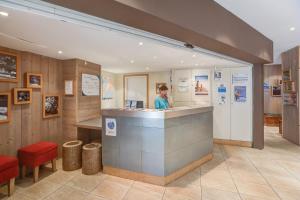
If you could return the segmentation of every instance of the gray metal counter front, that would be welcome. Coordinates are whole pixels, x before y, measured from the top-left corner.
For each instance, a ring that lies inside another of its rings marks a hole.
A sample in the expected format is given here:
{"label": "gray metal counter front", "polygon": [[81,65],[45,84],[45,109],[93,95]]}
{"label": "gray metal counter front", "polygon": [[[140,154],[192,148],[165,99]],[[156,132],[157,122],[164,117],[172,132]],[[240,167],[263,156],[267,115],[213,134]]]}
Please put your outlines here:
{"label": "gray metal counter front", "polygon": [[[104,173],[149,182],[160,185],[164,185],[184,174],[208,160],[212,158],[213,140],[213,107],[181,107],[166,111],[148,110],[128,110],[120,109],[102,110],[103,127],[102,136]],[[106,118],[111,118],[116,119],[116,136],[110,136],[106,135]]]}

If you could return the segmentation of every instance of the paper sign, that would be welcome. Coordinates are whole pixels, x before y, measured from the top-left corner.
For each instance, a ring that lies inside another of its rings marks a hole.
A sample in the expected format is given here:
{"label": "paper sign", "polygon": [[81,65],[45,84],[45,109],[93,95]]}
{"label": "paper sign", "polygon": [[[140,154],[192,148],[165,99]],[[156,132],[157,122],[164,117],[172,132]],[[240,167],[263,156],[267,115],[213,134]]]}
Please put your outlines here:
{"label": "paper sign", "polygon": [[249,75],[245,73],[246,74],[240,73],[234,73],[232,76],[232,83],[235,84],[247,84],[249,77]]}
{"label": "paper sign", "polygon": [[66,80],[65,83],[65,95],[74,95],[73,90],[73,81],[71,80]]}
{"label": "paper sign", "polygon": [[106,135],[109,136],[116,136],[117,134],[116,130],[117,132],[116,123],[116,119],[112,118],[106,118],[106,123],[105,121],[106,127]]}
{"label": "paper sign", "polygon": [[82,74],[82,95],[85,96],[99,96],[100,92],[100,81],[98,76],[97,75],[87,74]]}

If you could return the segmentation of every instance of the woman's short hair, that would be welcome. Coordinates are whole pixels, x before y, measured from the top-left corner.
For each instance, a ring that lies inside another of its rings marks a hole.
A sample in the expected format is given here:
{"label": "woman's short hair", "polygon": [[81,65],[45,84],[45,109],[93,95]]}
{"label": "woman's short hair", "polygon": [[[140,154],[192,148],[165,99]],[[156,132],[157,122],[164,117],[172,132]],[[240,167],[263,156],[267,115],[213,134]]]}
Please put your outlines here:
{"label": "woman's short hair", "polygon": [[163,85],[159,87],[159,91],[164,91],[168,90],[168,87],[164,85]]}

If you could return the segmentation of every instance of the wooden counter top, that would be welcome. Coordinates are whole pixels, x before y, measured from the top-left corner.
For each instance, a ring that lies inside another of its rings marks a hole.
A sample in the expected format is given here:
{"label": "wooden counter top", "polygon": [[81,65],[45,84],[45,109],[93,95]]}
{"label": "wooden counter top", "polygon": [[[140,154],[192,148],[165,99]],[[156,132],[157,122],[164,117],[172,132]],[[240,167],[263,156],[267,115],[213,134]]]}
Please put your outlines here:
{"label": "wooden counter top", "polygon": [[79,122],[75,124],[76,127],[90,129],[98,130],[102,130],[102,118],[100,117],[98,118],[96,118],[84,121]]}

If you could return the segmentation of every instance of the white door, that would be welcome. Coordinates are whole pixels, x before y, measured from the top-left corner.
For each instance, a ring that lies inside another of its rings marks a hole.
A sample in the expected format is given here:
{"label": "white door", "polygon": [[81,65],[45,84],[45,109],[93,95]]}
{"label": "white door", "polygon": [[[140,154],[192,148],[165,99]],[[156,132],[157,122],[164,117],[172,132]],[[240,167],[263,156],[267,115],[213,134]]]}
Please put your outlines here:
{"label": "white door", "polygon": [[243,68],[235,68],[231,70],[231,140],[248,141],[252,141],[252,67],[247,67]]}
{"label": "white door", "polygon": [[214,108],[213,115],[213,135],[215,139],[225,139],[227,140],[231,138],[230,131],[230,109],[231,101],[230,96],[231,98],[230,91],[231,93],[230,86],[231,88],[230,80],[230,76],[231,74],[230,69],[226,69],[222,68],[224,69],[216,69],[216,70],[212,72],[213,86],[212,92],[213,96],[213,104]]}

